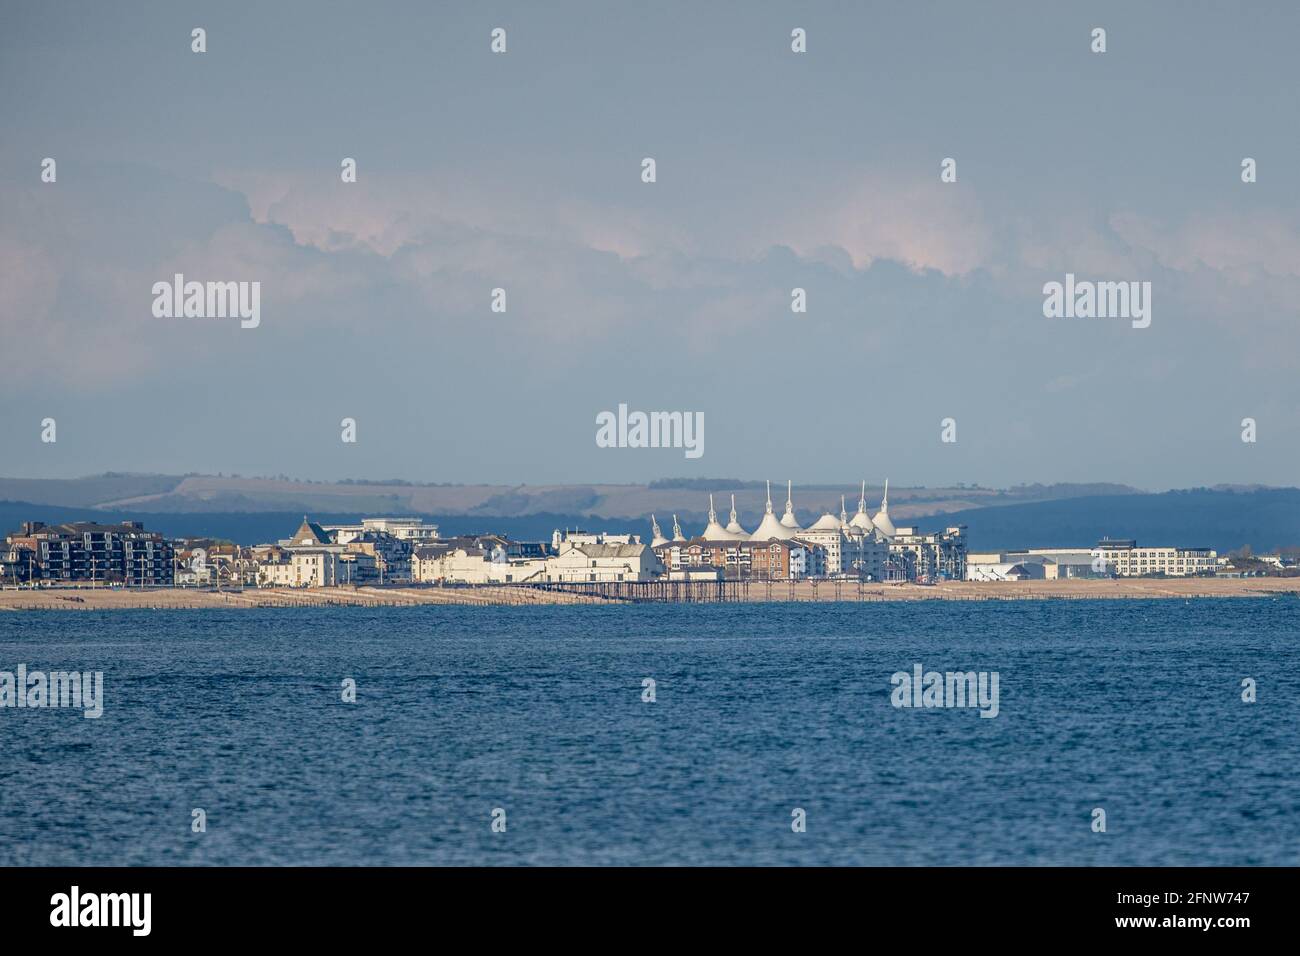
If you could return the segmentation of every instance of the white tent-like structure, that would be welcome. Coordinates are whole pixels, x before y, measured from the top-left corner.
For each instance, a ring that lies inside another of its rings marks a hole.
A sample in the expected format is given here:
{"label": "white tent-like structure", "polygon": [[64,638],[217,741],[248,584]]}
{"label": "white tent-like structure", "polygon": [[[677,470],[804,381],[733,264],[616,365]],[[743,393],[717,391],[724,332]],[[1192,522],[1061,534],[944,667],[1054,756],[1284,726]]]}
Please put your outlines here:
{"label": "white tent-like structure", "polygon": [[706,541],[714,542],[735,540],[731,533],[718,522],[712,493],[709,497],[710,503],[707,525],[701,536]]}
{"label": "white tent-like structure", "polygon": [[672,541],[679,543],[685,542],[687,538],[683,535],[676,513],[673,516],[673,534]]}
{"label": "white tent-like structure", "polygon": [[888,514],[888,480],[886,478],[880,510],[872,521],[877,531],[887,539],[892,539],[897,532]]}
{"label": "white tent-like structure", "polygon": [[767,489],[766,510],[760,525],[750,536],[750,541],[767,541],[772,539],[789,540],[795,536],[794,530],[782,524],[775,516],[770,491],[770,481],[767,482]]}
{"label": "white tent-like structure", "polygon": [[824,532],[841,533],[841,526],[840,519],[835,516],[830,512],[826,512],[815,522],[805,530],[810,533],[819,532]]}
{"label": "white tent-like structure", "polygon": [[736,540],[748,540],[750,536],[748,532],[739,524],[735,502],[735,495],[731,494],[731,501],[730,520],[725,530]]}
{"label": "white tent-like structure", "polygon": [[669,542],[663,535],[653,513],[651,517],[652,531],[652,538],[651,547],[656,548]]}
{"label": "white tent-like structure", "polygon": [[792,501],[792,481],[788,481],[787,496],[784,514],[780,521],[783,526],[796,533],[802,530],[795,516]]}
{"label": "white tent-like structure", "polygon": [[865,481],[863,481],[861,496],[859,500],[857,512],[849,522],[850,529],[862,534],[871,534],[876,529],[866,509],[865,488]]}

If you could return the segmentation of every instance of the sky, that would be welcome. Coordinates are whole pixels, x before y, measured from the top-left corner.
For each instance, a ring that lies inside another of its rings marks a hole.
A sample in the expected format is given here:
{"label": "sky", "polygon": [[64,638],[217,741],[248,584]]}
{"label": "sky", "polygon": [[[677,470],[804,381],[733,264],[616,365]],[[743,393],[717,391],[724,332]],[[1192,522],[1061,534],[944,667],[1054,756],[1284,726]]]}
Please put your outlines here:
{"label": "sky", "polygon": [[[120,471],[503,483],[632,482],[680,476],[1007,486],[1021,482],[1116,481],[1154,490],[1226,483],[1296,484],[1300,463],[1300,67],[1297,5],[956,3],[69,3],[5,4],[0,45],[0,476],[63,477]],[[260,282],[260,321],[155,317],[153,285],[180,272],[189,280]],[[1150,282],[1151,320],[1045,317],[1043,286],[1070,273],[1085,281]],[[619,408],[704,414],[704,450],[598,447],[596,417]],[[807,312],[791,311],[791,289],[806,290]],[[193,28],[206,29],[206,53],[191,51]],[[1257,182],[1242,182],[1243,158],[1256,160]],[[356,182],[342,182],[342,159],[356,159]],[[506,312],[491,311],[492,289],[506,290]],[[506,53],[491,51],[493,29],[506,30]],[[791,51],[793,29],[806,30],[806,53]],[[1094,27],[1106,30],[1106,52],[1092,52]],[[642,182],[643,158],[655,159],[656,182]],[[57,161],[55,182],[41,181],[45,157]],[[956,182],[941,181],[944,159],[956,160]],[[355,420],[355,442],[343,442],[342,419]]]}

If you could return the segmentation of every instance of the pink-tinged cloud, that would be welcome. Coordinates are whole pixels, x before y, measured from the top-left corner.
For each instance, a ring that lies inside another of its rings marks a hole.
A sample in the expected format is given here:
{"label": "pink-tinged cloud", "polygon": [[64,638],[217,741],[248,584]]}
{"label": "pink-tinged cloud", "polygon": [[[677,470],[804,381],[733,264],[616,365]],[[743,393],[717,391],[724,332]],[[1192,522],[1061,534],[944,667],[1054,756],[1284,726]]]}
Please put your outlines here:
{"label": "pink-tinged cloud", "polygon": [[933,181],[901,181],[869,171],[856,178],[830,184],[821,199],[804,208],[786,208],[771,225],[757,234],[771,245],[787,245],[804,257],[814,257],[827,246],[846,250],[855,268],[864,269],[879,259],[900,262],[915,270],[934,270],[949,276],[961,276],[990,264],[996,252],[995,240],[972,188],[964,184],[942,184],[936,175]]}

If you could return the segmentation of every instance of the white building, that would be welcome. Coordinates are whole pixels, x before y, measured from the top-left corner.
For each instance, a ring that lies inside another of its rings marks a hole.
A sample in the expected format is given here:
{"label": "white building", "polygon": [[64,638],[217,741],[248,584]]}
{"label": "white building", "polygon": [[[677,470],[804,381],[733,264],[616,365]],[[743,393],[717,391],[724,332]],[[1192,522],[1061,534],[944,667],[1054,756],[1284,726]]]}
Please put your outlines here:
{"label": "white building", "polygon": [[408,542],[415,545],[436,541],[439,536],[438,525],[425,525],[422,518],[406,517],[402,518],[366,518],[358,525],[323,525],[323,530],[329,534],[336,543],[345,545],[369,532],[387,534],[399,540]]}
{"label": "white building", "polygon": [[666,572],[654,550],[637,540],[638,536],[610,535],[605,538],[632,538],[628,543],[575,543],[571,540],[561,540],[558,554],[540,558],[510,558],[502,547],[489,550],[472,547],[418,548],[411,563],[415,580],[427,583],[502,584],[561,582],[574,583],[651,581]]}
{"label": "white building", "polygon": [[[966,527],[953,525],[940,532],[922,533],[911,527],[901,527],[893,530],[889,537],[890,558],[895,571],[909,580],[931,580],[937,578],[961,580],[967,577]],[[888,520],[882,504],[882,514],[873,521],[879,529],[881,516]]]}
{"label": "white building", "polygon": [[820,545],[825,551],[826,574],[837,575],[844,572],[843,556],[847,539],[841,520],[827,511],[818,520],[798,534],[798,539]]}
{"label": "white building", "polygon": [[[417,559],[420,575],[417,580],[428,583],[457,583],[478,585],[527,583],[546,580],[547,559],[526,558],[516,559],[507,558],[503,550],[498,548],[491,551],[470,547],[454,547],[432,555],[423,555]],[[427,549],[417,549],[418,556]]]}
{"label": "white building", "polygon": [[[1022,581],[1041,577],[1042,564],[1013,562],[991,563],[980,563],[968,566],[966,580],[987,582],[1002,581]],[[1039,574],[1034,573],[1035,567],[1039,570]]]}
{"label": "white building", "polygon": [[545,580],[560,582],[593,582],[648,581],[654,580],[664,573],[665,569],[656,552],[647,545],[639,543],[619,544],[604,543],[575,545],[565,541],[557,556],[546,559]]}
{"label": "white building", "polygon": [[557,553],[565,542],[571,545],[621,544],[626,545],[640,543],[640,536],[628,533],[613,534],[606,532],[587,533],[578,531],[561,531],[557,529],[553,532],[552,541],[553,548]]}
{"label": "white building", "polygon": [[257,566],[257,578],[259,586],[268,587],[331,587],[340,583],[341,554],[334,550],[301,548],[294,550],[281,559],[261,562]]}
{"label": "white building", "polygon": [[1148,575],[1183,576],[1212,573],[1216,566],[1217,553],[1213,550],[1205,548],[1140,547],[1134,539],[1121,540],[1103,539],[1091,552],[1109,572],[1122,577]]}

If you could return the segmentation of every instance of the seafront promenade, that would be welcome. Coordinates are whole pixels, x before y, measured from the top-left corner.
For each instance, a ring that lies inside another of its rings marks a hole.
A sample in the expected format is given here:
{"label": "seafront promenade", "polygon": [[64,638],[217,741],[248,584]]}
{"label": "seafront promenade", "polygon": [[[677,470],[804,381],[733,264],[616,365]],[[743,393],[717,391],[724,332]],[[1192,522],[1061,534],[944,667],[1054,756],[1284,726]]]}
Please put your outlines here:
{"label": "seafront promenade", "polygon": [[551,586],[545,589],[526,586],[439,587],[271,588],[223,591],[188,588],[58,588],[0,591],[0,612],[32,610],[189,609],[295,607],[390,607],[431,605],[492,606],[653,603],[816,602],[861,602],[947,600],[972,601],[1005,600],[1156,599],[1300,597],[1300,577],[1262,578],[1129,578],[1125,579],[1001,582],[949,582],[934,585],[859,583],[847,581],[780,581],[694,585],[688,590],[640,589],[636,586]]}

